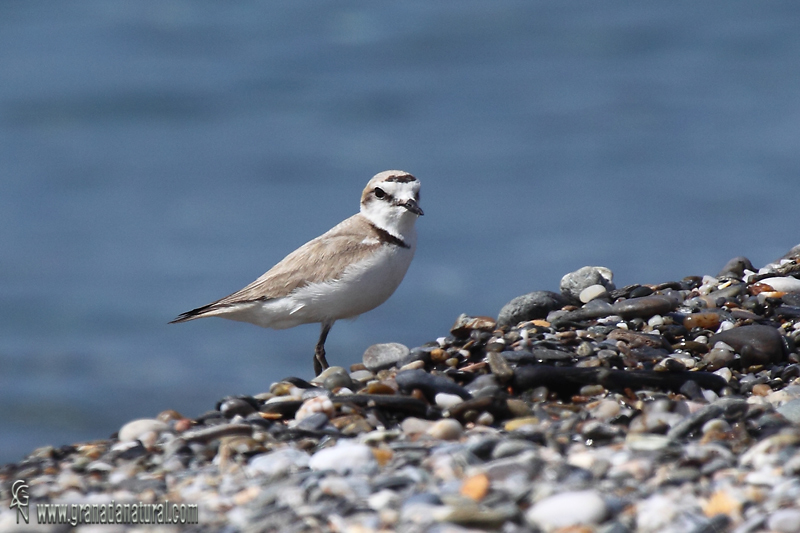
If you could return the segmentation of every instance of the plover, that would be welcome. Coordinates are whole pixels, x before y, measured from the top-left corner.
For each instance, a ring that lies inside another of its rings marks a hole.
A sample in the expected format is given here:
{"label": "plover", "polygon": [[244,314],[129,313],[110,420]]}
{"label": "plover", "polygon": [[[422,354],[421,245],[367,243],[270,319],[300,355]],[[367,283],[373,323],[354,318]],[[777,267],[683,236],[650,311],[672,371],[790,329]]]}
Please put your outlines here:
{"label": "plover", "polygon": [[217,301],[182,314],[170,323],[183,322],[199,318],[215,316],[254,324],[265,328],[284,329],[307,323],[321,323],[321,332],[315,348],[313,363],[316,375],[328,367],[324,346],[328,333],[336,320],[355,317],[376,307],[388,299],[400,284],[412,260],[416,246],[415,221],[423,212],[419,205],[420,182],[412,175],[400,170],[388,170],[375,175],[362,192],[359,212],[291,253],[267,272],[246,287]]}

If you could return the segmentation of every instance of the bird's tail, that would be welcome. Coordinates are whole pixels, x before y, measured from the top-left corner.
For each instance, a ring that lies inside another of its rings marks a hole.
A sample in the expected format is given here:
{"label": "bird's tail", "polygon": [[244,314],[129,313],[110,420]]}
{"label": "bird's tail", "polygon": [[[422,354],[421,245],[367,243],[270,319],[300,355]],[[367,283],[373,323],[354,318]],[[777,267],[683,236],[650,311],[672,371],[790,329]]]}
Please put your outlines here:
{"label": "bird's tail", "polygon": [[173,320],[169,322],[171,324],[184,322],[192,320],[206,316],[211,312],[217,309],[217,305],[216,307],[215,304],[210,304],[185,312],[181,314]]}

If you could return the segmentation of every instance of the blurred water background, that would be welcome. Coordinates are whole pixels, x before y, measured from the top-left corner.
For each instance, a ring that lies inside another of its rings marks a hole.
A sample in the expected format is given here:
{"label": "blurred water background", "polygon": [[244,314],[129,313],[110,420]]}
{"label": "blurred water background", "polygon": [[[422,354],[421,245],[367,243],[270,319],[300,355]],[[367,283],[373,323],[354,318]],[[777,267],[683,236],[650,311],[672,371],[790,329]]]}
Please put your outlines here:
{"label": "blurred water background", "polygon": [[495,315],[510,298],[536,289],[557,290],[561,275],[588,264],[611,267],[618,286],[716,273],[730,257],[745,255],[761,266],[800,242],[797,220],[800,195],[800,4],[793,2],[629,2],[441,1],[370,2],[16,1],[0,3],[0,462],[15,461],[37,446],[104,438],[133,418],[150,417],[169,407],[196,417],[226,394],[255,394],[288,374],[309,378],[317,324],[278,332],[216,319],[167,326],[175,315],[223,296],[247,284],[296,247],[357,211],[360,191],[374,173],[395,167],[414,173],[423,183],[418,253],[402,285],[388,303],[352,322],[337,322],[326,344],[331,364],[355,364],[370,343],[397,341],[413,347],[445,334],[459,313]]}

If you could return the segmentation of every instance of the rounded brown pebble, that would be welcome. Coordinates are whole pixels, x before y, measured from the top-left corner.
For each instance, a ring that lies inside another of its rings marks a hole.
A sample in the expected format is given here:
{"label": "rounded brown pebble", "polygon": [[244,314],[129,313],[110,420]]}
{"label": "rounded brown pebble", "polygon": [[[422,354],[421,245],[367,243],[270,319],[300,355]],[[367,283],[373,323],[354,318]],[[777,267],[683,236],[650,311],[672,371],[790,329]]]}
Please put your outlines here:
{"label": "rounded brown pebble", "polygon": [[752,390],[752,394],[756,396],[766,396],[770,394],[772,390],[770,386],[762,383],[763,384],[757,384],[753,386]]}
{"label": "rounded brown pebble", "polygon": [[179,433],[184,432],[191,428],[194,424],[193,420],[182,418],[184,419],[177,420],[174,425],[174,430]]}
{"label": "rounded brown pebble", "polygon": [[481,473],[469,477],[463,481],[460,491],[461,495],[476,501],[482,500],[488,493],[490,485],[489,477],[485,473]]}
{"label": "rounded brown pebble", "polygon": [[504,425],[504,429],[507,431],[513,431],[525,426],[534,426],[539,424],[540,420],[536,417],[532,416],[517,418],[507,421]]}
{"label": "rounded brown pebble", "polygon": [[392,395],[396,393],[395,389],[383,383],[378,382],[369,384],[364,392],[368,394],[375,394]]}
{"label": "rounded brown pebble", "polygon": [[716,313],[698,313],[687,316],[682,323],[685,328],[690,330],[697,327],[704,329],[716,330],[719,326],[720,322],[720,316]]}
{"label": "rounded brown pebble", "polygon": [[376,460],[381,467],[385,466],[392,458],[394,454],[392,450],[383,446],[378,448],[372,448],[372,452]]}
{"label": "rounded brown pebble", "polygon": [[174,420],[180,420],[185,418],[181,414],[174,410],[169,409],[161,412],[157,415],[156,419],[163,422],[167,423]]}
{"label": "rounded brown pebble", "polygon": [[446,351],[440,348],[436,348],[430,352],[431,360],[434,364],[438,364],[444,362],[449,356]]}

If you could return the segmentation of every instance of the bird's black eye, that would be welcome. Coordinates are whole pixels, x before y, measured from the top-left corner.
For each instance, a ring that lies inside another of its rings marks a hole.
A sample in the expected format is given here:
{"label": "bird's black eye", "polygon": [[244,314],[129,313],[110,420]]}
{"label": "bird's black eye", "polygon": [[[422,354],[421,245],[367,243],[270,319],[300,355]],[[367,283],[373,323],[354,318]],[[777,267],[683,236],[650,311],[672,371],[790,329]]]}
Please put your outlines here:
{"label": "bird's black eye", "polygon": [[374,193],[376,197],[380,199],[385,197],[386,195],[385,191],[384,191],[380,188],[375,188]]}

